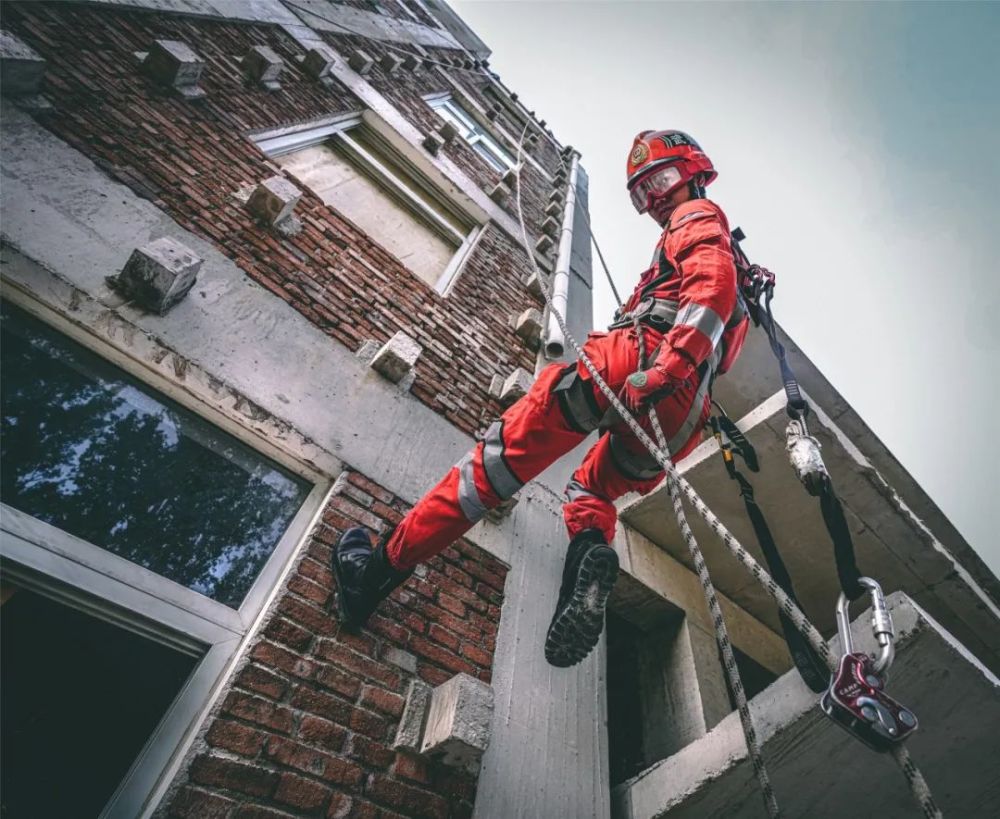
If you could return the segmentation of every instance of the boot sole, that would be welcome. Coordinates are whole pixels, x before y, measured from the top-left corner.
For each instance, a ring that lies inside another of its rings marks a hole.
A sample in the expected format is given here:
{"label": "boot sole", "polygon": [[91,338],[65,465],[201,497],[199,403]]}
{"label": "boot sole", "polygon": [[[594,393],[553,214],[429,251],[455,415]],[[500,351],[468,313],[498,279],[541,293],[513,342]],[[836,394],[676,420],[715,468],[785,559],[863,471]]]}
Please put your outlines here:
{"label": "boot sole", "polygon": [[592,549],[581,561],[572,595],[564,608],[555,615],[547,633],[545,647],[545,657],[551,665],[562,668],[569,667],[581,662],[597,645],[604,626],[604,617],[607,600],[618,576],[619,561],[612,547],[604,546]]}

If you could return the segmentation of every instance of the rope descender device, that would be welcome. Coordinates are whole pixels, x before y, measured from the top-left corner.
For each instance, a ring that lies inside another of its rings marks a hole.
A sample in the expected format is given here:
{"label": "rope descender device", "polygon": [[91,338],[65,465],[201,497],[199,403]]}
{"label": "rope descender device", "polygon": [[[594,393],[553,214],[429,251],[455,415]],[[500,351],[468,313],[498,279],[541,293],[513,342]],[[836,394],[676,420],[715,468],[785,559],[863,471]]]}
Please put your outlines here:
{"label": "rope descender device", "polygon": [[913,733],[918,727],[917,717],[912,712],[884,692],[886,674],[894,659],[894,629],[881,587],[875,580],[860,576],[858,583],[869,590],[873,612],[871,622],[872,630],[881,650],[877,659],[863,653],[855,652],[850,627],[849,598],[842,592],[838,600],[836,616],[843,654],[819,705],[824,713],[840,726],[873,750],[881,752],[887,751]]}

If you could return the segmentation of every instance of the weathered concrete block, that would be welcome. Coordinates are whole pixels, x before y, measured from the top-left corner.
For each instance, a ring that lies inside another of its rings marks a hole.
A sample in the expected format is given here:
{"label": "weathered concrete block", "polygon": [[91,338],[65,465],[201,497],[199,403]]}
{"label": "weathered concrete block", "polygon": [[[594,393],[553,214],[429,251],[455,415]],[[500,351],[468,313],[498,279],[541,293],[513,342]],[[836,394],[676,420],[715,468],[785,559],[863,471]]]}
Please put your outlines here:
{"label": "weathered concrete block", "polygon": [[417,657],[413,654],[391,646],[383,649],[382,656],[383,660],[411,673],[417,674]]}
{"label": "weathered concrete block", "polygon": [[202,97],[206,94],[197,84],[200,79],[205,63],[190,46],[180,41],[170,40],[154,40],[142,65],[146,74],[158,84],[172,88],[186,98],[195,100]]}
{"label": "weathered concrete block", "polygon": [[458,135],[458,131],[456,127],[453,123],[446,121],[438,128],[438,133],[444,144],[449,144]]}
{"label": "weathered concrete block", "polygon": [[486,111],[486,116],[490,121],[495,121],[500,114],[500,110],[499,106],[495,105]]}
{"label": "weathered concrete block", "polygon": [[424,139],[422,143],[423,147],[430,153],[436,156],[439,152],[443,144],[443,140],[436,134],[428,134]]}
{"label": "weathered concrete block", "polygon": [[528,277],[523,280],[526,288],[530,294],[538,298],[543,298],[543,283],[538,273],[532,272]]}
{"label": "weathered concrete block", "polygon": [[543,232],[554,238],[558,235],[561,228],[560,222],[549,215],[543,222],[541,227]]}
{"label": "weathered concrete block", "polygon": [[553,238],[546,234],[542,234],[535,243],[535,250],[544,255],[554,246]]}
{"label": "weathered concrete block", "polygon": [[353,70],[362,75],[369,74],[374,65],[374,59],[368,54],[361,50],[355,50],[349,58],[348,63]]}
{"label": "weathered concrete block", "polygon": [[264,180],[258,185],[251,195],[247,203],[247,208],[254,216],[272,226],[278,225],[289,217],[302,196],[302,191],[291,182],[282,176],[277,175]]}
{"label": "weathered concrete block", "polygon": [[398,56],[388,51],[379,61],[379,65],[382,70],[391,75],[396,73],[400,66],[402,61]]}
{"label": "weathered concrete block", "polygon": [[371,367],[394,383],[399,383],[411,370],[422,352],[422,348],[417,341],[399,330],[377,353],[371,363]]}
{"label": "weathered concrete block", "polygon": [[559,203],[561,206],[565,199],[565,195],[561,190],[557,189],[553,189],[549,197],[550,203]]}
{"label": "weathered concrete block", "polygon": [[328,49],[322,46],[318,46],[309,50],[306,54],[302,62],[301,66],[304,72],[310,77],[314,79],[322,79],[328,75],[335,64],[335,58],[332,52]]}
{"label": "weathered concrete block", "polygon": [[419,754],[421,749],[424,733],[424,729],[431,703],[432,693],[431,687],[419,680],[412,680],[408,690],[404,709],[392,747],[396,749],[409,750]]}
{"label": "weathered concrete block", "polygon": [[528,344],[529,347],[537,348],[541,335],[543,325],[542,314],[537,308],[529,308],[520,314],[515,323],[515,333]]}
{"label": "weathered concrete block", "polygon": [[531,374],[522,368],[518,367],[505,379],[500,396],[500,400],[503,405],[508,406],[518,400],[526,394],[530,388],[534,380]]}
{"label": "weathered concrete block", "polygon": [[0,90],[4,95],[17,96],[24,96],[37,93],[46,68],[46,61],[29,46],[8,31],[0,30]]}
{"label": "weathered concrete block", "polygon": [[163,315],[175,304],[182,299],[194,284],[203,260],[187,247],[171,237],[162,237],[143,247],[134,250],[120,274],[112,279],[112,286],[144,308]]}
{"label": "weathered concrete block", "polygon": [[512,193],[510,188],[502,182],[500,182],[490,191],[489,195],[492,200],[498,204],[503,205],[508,201]]}
{"label": "weathered concrete block", "polygon": [[247,79],[260,85],[268,90],[279,90],[281,86],[278,80],[285,64],[281,57],[268,46],[257,45],[251,48],[243,59],[242,66]]}
{"label": "weathered concrete block", "polygon": [[555,218],[559,218],[563,211],[563,202],[552,200],[548,205],[545,210],[546,215]]}
{"label": "weathered concrete block", "polygon": [[519,174],[519,168],[512,168],[505,171],[501,179],[502,183],[513,189],[517,182]]}
{"label": "weathered concrete block", "polygon": [[489,743],[493,706],[493,691],[489,685],[466,674],[461,673],[435,688],[432,694],[421,745],[421,753],[441,758],[444,764],[474,773],[478,771],[482,757]]}
{"label": "weathered concrete block", "polygon": [[405,70],[410,71],[414,71],[420,66],[420,61],[418,57],[412,54],[408,54],[401,62],[401,67]]}

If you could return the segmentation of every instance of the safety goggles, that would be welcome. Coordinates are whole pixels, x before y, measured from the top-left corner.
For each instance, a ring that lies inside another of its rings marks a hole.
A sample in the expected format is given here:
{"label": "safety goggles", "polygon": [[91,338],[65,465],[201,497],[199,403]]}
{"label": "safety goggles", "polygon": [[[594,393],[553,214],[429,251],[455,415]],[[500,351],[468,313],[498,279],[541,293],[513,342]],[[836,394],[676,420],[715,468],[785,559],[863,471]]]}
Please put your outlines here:
{"label": "safety goggles", "polygon": [[653,198],[668,194],[681,183],[681,173],[675,165],[667,165],[656,170],[641,179],[630,191],[631,199],[635,208],[640,214],[648,211]]}

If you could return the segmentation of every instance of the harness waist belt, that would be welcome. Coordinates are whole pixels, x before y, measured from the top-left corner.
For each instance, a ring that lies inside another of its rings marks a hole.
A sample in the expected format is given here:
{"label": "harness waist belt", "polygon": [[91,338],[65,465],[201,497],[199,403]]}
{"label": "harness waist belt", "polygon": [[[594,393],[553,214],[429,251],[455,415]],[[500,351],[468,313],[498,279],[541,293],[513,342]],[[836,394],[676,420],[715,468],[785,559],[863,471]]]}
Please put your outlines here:
{"label": "harness waist belt", "polygon": [[609,325],[608,329],[612,330],[631,326],[635,319],[648,324],[658,330],[664,331],[674,324],[677,317],[679,306],[678,302],[661,299],[650,298],[644,300],[633,310],[628,312],[617,318]]}

